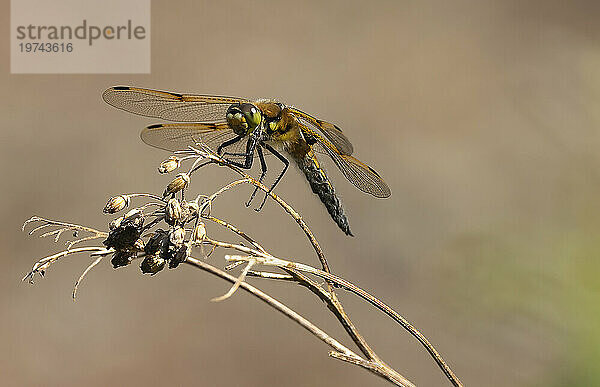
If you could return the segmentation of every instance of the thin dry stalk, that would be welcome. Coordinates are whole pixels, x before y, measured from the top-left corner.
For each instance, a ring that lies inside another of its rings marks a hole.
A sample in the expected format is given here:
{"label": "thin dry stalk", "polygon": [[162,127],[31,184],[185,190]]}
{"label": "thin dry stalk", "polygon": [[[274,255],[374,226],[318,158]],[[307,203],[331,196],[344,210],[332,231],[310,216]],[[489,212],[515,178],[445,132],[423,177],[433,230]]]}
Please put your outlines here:
{"label": "thin dry stalk", "polygon": [[[299,214],[289,205],[282,199],[260,182],[248,175],[241,169],[227,162],[207,149],[199,150],[190,146],[191,151],[197,152],[199,156],[209,159],[220,165],[227,167],[234,171],[241,176],[251,184],[258,188],[277,202],[296,222],[305,234],[313,247],[324,271],[330,272],[329,264],[322,249],[315,236]],[[327,286],[328,290],[331,295],[331,301],[332,305],[342,317],[344,327],[352,339],[363,353],[366,356],[371,360],[380,360],[362,336],[345,311],[334,290],[333,286],[327,281]]]}
{"label": "thin dry stalk", "polygon": [[[220,165],[230,168],[250,183],[264,192],[272,198],[296,221],[307,237],[315,250],[323,268],[320,277],[326,280],[329,295],[328,306],[334,313],[349,335],[369,360],[376,360],[384,364],[370,347],[350,319],[334,291],[333,283],[337,284],[358,295],[385,313],[398,323],[419,341],[426,349],[436,362],[442,371],[455,387],[463,386],[461,382],[429,340],[402,316],[380,300],[352,284],[344,280],[337,282],[333,279],[341,280],[336,276],[331,274],[327,260],[319,244],[311,230],[298,213],[282,199],[271,191],[264,185],[247,174],[241,169],[226,162],[221,158],[205,150],[190,148],[201,156],[212,160]],[[289,272],[290,266],[277,265]],[[312,289],[308,283],[303,283],[307,288]],[[221,247],[232,247],[223,245]],[[263,248],[261,252],[265,253]]]}
{"label": "thin dry stalk", "polygon": [[[389,381],[398,386],[411,387],[415,385],[397,373],[374,362],[363,359],[305,318],[282,303],[246,282],[240,282],[239,287],[246,291],[280,312],[301,326],[322,341],[335,350],[328,353],[333,357],[361,367]],[[237,283],[237,278],[207,263],[189,256],[184,262],[204,271],[208,272],[234,284]]]}

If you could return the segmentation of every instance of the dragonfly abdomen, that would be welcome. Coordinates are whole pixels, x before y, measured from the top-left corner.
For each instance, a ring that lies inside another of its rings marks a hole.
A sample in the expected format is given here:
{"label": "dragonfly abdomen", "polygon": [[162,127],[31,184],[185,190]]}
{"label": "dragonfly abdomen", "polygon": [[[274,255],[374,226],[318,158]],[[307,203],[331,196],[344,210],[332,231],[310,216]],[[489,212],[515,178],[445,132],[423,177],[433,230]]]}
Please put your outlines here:
{"label": "dragonfly abdomen", "polygon": [[295,159],[300,169],[305,175],[313,192],[317,194],[332,218],[339,227],[346,235],[353,236],[349,226],[348,220],[346,216],[340,200],[335,193],[335,190],[325,172],[320,165],[311,150],[302,158]]}

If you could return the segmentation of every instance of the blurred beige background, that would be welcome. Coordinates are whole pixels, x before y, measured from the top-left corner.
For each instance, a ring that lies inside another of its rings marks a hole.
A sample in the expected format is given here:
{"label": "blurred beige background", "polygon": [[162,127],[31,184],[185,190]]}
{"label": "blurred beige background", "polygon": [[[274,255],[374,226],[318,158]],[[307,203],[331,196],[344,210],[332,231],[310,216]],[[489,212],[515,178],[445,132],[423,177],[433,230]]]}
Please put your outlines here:
{"label": "blurred beige background", "polygon": [[[355,238],[344,237],[297,171],[292,170],[277,191],[299,210],[321,240],[334,271],[378,295],[414,323],[437,346],[466,386],[599,386],[600,332],[600,205],[600,131],[600,5],[591,1],[466,1],[205,2],[191,1],[153,1],[152,6],[152,75],[9,75],[8,26],[0,48],[5,54],[0,62],[2,195],[0,245],[0,343],[0,371],[3,385],[55,385],[358,386],[387,384],[364,371],[328,358],[326,346],[258,301],[241,292],[218,305],[208,300],[227,291],[227,284],[187,267],[144,278],[135,265],[115,272],[107,261],[88,276],[75,303],[69,298],[73,283],[91,259],[81,255],[55,266],[34,287],[19,281],[36,259],[62,247],[47,240],[29,238],[19,230],[22,222],[33,214],[105,228],[110,218],[100,212],[109,195],[134,191],[161,191],[169,179],[154,172],[166,153],[146,147],[138,138],[139,129],[154,121],[116,111],[101,102],[100,94],[108,85],[127,84],[175,91],[278,98],[340,125],[355,145],[357,156],[378,169],[394,192],[389,200],[376,200],[355,189],[333,168],[328,169],[345,204]],[[391,321],[348,294],[343,296],[351,315],[381,357],[421,387],[450,385],[420,345]],[[224,197],[213,210],[247,230],[275,253],[316,264],[313,254],[293,222],[270,202],[259,215],[243,207],[249,188]],[[253,281],[340,338],[341,329],[316,299],[298,286]],[[226,171],[211,167],[191,187],[197,192],[211,192],[232,177]],[[2,1],[0,24],[9,26],[8,0]],[[210,262],[222,265],[222,250]]]}

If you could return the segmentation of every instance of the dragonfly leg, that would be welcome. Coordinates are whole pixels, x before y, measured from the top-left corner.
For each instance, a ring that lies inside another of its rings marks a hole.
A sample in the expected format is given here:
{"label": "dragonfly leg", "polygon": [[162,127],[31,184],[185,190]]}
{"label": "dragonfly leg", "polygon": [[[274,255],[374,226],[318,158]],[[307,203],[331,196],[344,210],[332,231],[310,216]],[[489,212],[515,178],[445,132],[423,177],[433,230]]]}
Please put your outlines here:
{"label": "dragonfly leg", "polygon": [[267,144],[263,144],[265,148],[278,158],[279,160],[283,162],[284,166],[282,171],[274,182],[269,189],[264,198],[260,206],[254,210],[258,211],[257,212],[261,211],[266,202],[268,195],[275,187],[279,182],[286,172],[289,166],[289,161],[282,155],[272,147]]}
{"label": "dragonfly leg", "polygon": [[[246,157],[244,163],[239,162],[231,160],[226,160],[229,164],[245,169],[249,169],[252,167],[254,155],[254,151],[256,147],[258,142],[252,137],[250,137],[246,145],[246,154],[239,154]],[[217,148],[217,152],[219,155],[223,154],[223,148],[230,145],[236,143],[246,136],[239,136],[235,138],[224,142]],[[235,155],[234,152],[230,154]],[[227,154],[227,152],[224,153]]]}
{"label": "dragonfly leg", "polygon": [[242,153],[228,152],[224,152],[220,155],[227,156],[246,156],[246,153]]}
{"label": "dragonfly leg", "polygon": [[217,149],[217,153],[218,155],[222,155],[223,151],[223,148],[236,143],[242,140],[244,136],[240,135],[238,135],[238,136],[232,139],[226,141],[221,144]]}
{"label": "dragonfly leg", "polygon": [[[257,145],[256,149],[258,154],[261,166],[261,174],[259,180],[260,183],[262,183],[267,172],[267,166],[264,157],[262,149],[260,145]],[[246,203],[246,207],[249,207],[256,194],[258,190],[258,186],[256,186],[253,191],[250,198]]]}

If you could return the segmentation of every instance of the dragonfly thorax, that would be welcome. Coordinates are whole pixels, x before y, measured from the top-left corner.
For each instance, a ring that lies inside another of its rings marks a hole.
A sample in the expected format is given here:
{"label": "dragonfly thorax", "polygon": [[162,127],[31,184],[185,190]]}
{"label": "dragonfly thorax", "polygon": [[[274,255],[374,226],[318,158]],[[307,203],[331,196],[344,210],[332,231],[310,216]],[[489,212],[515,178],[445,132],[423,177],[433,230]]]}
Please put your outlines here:
{"label": "dragonfly thorax", "polygon": [[246,135],[250,133],[260,125],[262,121],[262,114],[256,106],[250,103],[243,103],[241,104],[232,104],[228,109],[226,115],[226,119],[229,126],[237,135]]}
{"label": "dragonfly thorax", "polygon": [[265,100],[260,100],[257,104],[263,115],[263,122],[262,124],[266,134],[270,136],[274,136],[278,137],[284,134],[290,130],[295,122],[293,117],[290,113],[288,108],[282,103]]}

